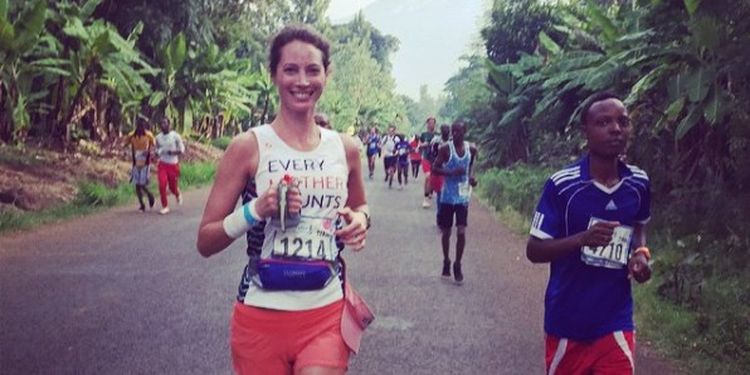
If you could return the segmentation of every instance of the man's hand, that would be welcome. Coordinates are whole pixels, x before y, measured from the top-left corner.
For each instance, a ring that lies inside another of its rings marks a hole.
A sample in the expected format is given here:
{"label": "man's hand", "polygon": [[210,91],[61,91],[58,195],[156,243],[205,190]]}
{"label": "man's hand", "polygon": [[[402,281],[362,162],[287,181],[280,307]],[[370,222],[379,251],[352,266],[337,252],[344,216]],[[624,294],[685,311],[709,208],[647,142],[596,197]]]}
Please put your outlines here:
{"label": "man's hand", "polygon": [[471,187],[475,187],[477,186],[478,182],[475,178],[476,177],[471,176],[470,178],[469,176],[469,183]]}
{"label": "man's hand", "polygon": [[456,167],[458,168],[453,169],[448,172],[448,175],[453,176],[461,176],[465,174],[465,169],[461,167]]}
{"label": "man's hand", "polygon": [[637,282],[641,283],[645,282],[649,280],[651,276],[651,269],[648,263],[648,261],[645,255],[640,253],[632,257],[628,263],[629,276],[636,280]]}
{"label": "man's hand", "polygon": [[578,240],[579,246],[586,246],[595,247],[608,245],[612,238],[615,228],[621,224],[618,222],[599,221],[597,222],[584,232],[580,232]]}

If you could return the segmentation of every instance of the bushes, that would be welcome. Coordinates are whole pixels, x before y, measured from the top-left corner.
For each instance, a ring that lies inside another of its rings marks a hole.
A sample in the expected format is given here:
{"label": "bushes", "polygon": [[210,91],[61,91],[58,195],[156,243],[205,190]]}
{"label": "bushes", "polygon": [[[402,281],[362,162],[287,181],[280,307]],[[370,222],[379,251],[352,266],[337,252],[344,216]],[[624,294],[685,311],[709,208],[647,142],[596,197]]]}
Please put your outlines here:
{"label": "bushes", "polygon": [[113,189],[98,182],[84,181],[79,186],[78,194],[75,200],[76,205],[99,207],[109,207],[126,201],[134,195],[132,186],[128,184],[122,184]]}
{"label": "bushes", "polygon": [[211,141],[211,145],[222,150],[226,150],[232,140],[232,137],[231,137],[226,136],[214,139]]}
{"label": "bushes", "polygon": [[482,173],[479,177],[478,193],[496,210],[502,211],[509,207],[528,218],[531,217],[536,206],[546,180],[554,170],[547,168],[534,167],[523,164],[518,164],[509,169],[493,168]]}
{"label": "bushes", "polygon": [[189,164],[181,165],[181,171],[180,182],[185,186],[200,186],[212,182],[215,176],[216,168],[215,164],[212,162],[200,162]]}

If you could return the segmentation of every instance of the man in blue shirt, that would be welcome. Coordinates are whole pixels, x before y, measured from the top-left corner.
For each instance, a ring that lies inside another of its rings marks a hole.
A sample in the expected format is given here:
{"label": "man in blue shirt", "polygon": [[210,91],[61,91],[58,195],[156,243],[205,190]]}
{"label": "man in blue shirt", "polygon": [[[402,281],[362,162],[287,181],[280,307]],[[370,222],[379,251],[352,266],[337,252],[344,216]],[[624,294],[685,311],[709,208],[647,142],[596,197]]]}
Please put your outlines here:
{"label": "man in blue shirt", "polygon": [[650,278],[649,251],[646,247],[645,225],[650,217],[650,184],[645,171],[621,161],[621,156],[625,153],[631,130],[630,118],[621,100],[610,93],[598,93],[586,100],[581,113],[582,129],[590,151],[580,161],[557,172],[548,179],[533,218],[527,248],[527,258],[535,263],[550,263],[550,276],[545,298],[546,367],[549,374],[592,373],[633,374],[634,333],[633,312],[630,278],[643,283]]}
{"label": "man in blue shirt", "polygon": [[438,208],[437,219],[442,235],[441,241],[443,253],[443,263],[442,278],[450,278],[451,263],[449,253],[450,239],[454,215],[456,222],[457,234],[455,262],[453,264],[454,279],[457,284],[462,284],[464,279],[461,266],[466,241],[465,234],[468,218],[468,210],[471,194],[471,190],[476,184],[472,169],[477,152],[476,147],[468,142],[464,141],[465,127],[464,122],[458,121],[452,124],[450,128],[453,140],[443,143],[440,147],[432,169],[433,177],[441,176],[444,178],[441,192],[438,196]]}
{"label": "man in blue shirt", "polygon": [[379,136],[377,127],[373,126],[367,139],[366,145],[367,149],[366,153],[368,158],[369,178],[372,180],[375,166],[375,158],[380,155],[381,151],[380,146],[381,140]]}

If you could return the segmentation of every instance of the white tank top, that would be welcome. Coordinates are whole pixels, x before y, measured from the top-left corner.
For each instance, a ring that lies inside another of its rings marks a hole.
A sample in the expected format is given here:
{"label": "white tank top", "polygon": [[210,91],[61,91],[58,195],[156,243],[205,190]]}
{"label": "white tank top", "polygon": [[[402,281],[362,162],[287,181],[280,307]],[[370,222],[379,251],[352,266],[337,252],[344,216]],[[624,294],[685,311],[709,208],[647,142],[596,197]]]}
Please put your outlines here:
{"label": "white tank top", "polygon": [[[318,260],[335,261],[338,256],[338,251],[333,234],[338,209],[343,208],[348,198],[348,181],[349,169],[343,143],[339,134],[328,129],[320,128],[321,134],[320,144],[313,151],[299,151],[288,146],[269,124],[252,129],[258,143],[259,161],[255,177],[259,196],[270,187],[271,182],[278,183],[286,174],[298,180],[302,198],[303,206],[299,221],[281,231],[280,224],[277,219],[268,220],[264,230],[265,237],[262,247],[261,258],[268,258],[272,256],[295,256]],[[324,306],[339,300],[343,297],[340,280],[336,278],[322,289],[313,291],[270,291],[262,289],[251,283],[243,303],[248,305],[280,310],[305,310]]]}

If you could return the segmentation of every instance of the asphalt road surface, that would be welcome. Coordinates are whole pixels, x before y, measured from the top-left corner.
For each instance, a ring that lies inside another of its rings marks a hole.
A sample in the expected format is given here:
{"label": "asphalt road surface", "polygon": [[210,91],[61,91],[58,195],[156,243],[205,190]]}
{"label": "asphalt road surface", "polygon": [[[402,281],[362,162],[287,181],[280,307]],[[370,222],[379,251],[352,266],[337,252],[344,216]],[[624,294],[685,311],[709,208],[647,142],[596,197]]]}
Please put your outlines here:
{"label": "asphalt road surface", "polygon": [[[242,241],[237,241],[224,252],[204,260],[195,249],[196,231],[209,189],[186,192],[184,206],[175,206],[169,215],[159,216],[156,210],[142,215],[132,205],[31,231],[0,237],[0,374],[231,374],[227,331],[237,286],[246,258]],[[526,236],[511,232],[475,200],[470,208],[464,264],[465,282],[461,287],[439,279],[442,259],[434,209],[421,209],[421,184],[411,184],[404,190],[388,189],[380,178],[366,182],[373,220],[365,251],[356,253],[346,250],[351,280],[375,311],[377,318],[366,334],[360,354],[351,360],[349,374],[543,374],[543,296],[548,270],[547,265],[532,265],[524,256]],[[636,362],[637,374],[671,374],[670,367],[639,345]]]}

